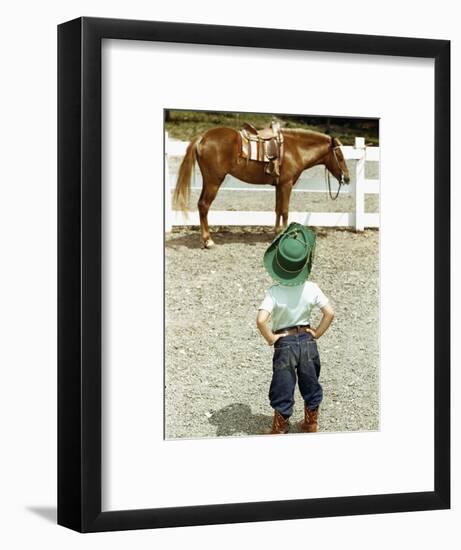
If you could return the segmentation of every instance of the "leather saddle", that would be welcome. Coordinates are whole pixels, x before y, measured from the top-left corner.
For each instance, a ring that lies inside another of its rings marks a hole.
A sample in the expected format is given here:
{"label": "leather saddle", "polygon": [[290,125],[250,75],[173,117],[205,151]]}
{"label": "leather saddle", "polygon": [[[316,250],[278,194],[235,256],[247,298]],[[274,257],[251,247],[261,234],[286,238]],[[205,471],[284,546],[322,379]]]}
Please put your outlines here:
{"label": "leather saddle", "polygon": [[274,130],[272,126],[269,128],[265,128],[261,130],[257,130],[251,123],[245,122],[244,121],[243,128],[252,135],[257,136],[264,140],[272,139],[276,138],[278,134]]}
{"label": "leather saddle", "polygon": [[273,185],[278,184],[280,173],[280,168],[283,158],[283,135],[281,131],[279,123],[273,120],[271,127],[258,130],[250,123],[245,122],[240,133],[242,140],[241,154],[247,160],[253,160],[266,163],[265,173],[272,176],[274,179]]}

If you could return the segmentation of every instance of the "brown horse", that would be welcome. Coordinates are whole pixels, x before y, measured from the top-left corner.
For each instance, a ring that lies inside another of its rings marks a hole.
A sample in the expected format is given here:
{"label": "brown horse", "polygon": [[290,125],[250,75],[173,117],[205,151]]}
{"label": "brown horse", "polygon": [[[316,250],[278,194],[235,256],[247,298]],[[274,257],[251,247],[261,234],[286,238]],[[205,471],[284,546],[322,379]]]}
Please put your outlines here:
{"label": "brown horse", "polygon": [[[273,184],[273,177],[265,173],[265,163],[243,159],[240,150],[240,136],[236,130],[218,126],[193,139],[190,143],[180,167],[178,179],[174,195],[174,208],[187,213],[190,195],[190,181],[195,160],[197,160],[203,179],[202,190],[198,203],[201,228],[201,236],[204,247],[209,248],[214,244],[209,231],[207,216],[210,207],[226,175],[229,174],[245,182],[255,184]],[[275,228],[276,233],[287,227],[290,195],[293,187],[303,171],[313,166],[322,164],[342,183],[349,183],[349,172],[340,148],[341,144],[338,139],[319,132],[297,129],[283,129],[284,147],[283,163],[280,168],[280,177],[276,187],[276,200],[275,211],[276,215]],[[279,226],[282,218],[283,227]]]}

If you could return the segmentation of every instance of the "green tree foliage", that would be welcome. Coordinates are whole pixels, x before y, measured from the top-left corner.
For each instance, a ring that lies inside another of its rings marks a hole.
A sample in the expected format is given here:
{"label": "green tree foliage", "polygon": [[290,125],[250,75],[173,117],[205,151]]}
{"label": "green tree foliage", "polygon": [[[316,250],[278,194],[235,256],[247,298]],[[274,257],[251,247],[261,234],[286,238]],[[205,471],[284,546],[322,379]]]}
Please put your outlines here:
{"label": "green tree foliage", "polygon": [[242,127],[243,122],[249,122],[259,129],[269,126],[273,118],[277,119],[284,128],[306,128],[326,133],[339,138],[346,145],[352,145],[356,136],[365,137],[366,145],[379,145],[379,120],[375,118],[353,118],[326,116],[296,115],[226,112],[180,110],[165,110],[165,128],[173,138],[187,141],[213,127],[222,126],[238,129]]}

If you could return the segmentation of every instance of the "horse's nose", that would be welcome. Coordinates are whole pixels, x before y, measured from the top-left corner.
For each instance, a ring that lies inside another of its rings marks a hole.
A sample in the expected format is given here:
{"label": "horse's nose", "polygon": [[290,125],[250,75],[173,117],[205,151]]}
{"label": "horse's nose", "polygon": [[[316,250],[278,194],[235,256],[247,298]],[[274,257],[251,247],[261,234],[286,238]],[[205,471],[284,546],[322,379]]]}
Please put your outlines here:
{"label": "horse's nose", "polygon": [[348,184],[350,183],[350,176],[348,175],[347,174],[344,178],[345,183]]}

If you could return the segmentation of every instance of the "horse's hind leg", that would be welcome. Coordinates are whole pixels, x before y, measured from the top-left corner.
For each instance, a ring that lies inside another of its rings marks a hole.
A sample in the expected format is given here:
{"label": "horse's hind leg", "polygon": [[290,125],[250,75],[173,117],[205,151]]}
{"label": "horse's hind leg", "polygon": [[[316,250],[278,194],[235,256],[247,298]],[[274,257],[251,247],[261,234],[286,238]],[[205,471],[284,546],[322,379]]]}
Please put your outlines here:
{"label": "horse's hind leg", "polygon": [[207,217],[209,209],[215,197],[224,178],[221,179],[214,177],[207,176],[206,180],[204,176],[202,191],[198,203],[198,208],[200,219],[202,244],[206,248],[211,248],[214,244],[213,240],[211,239]]}

